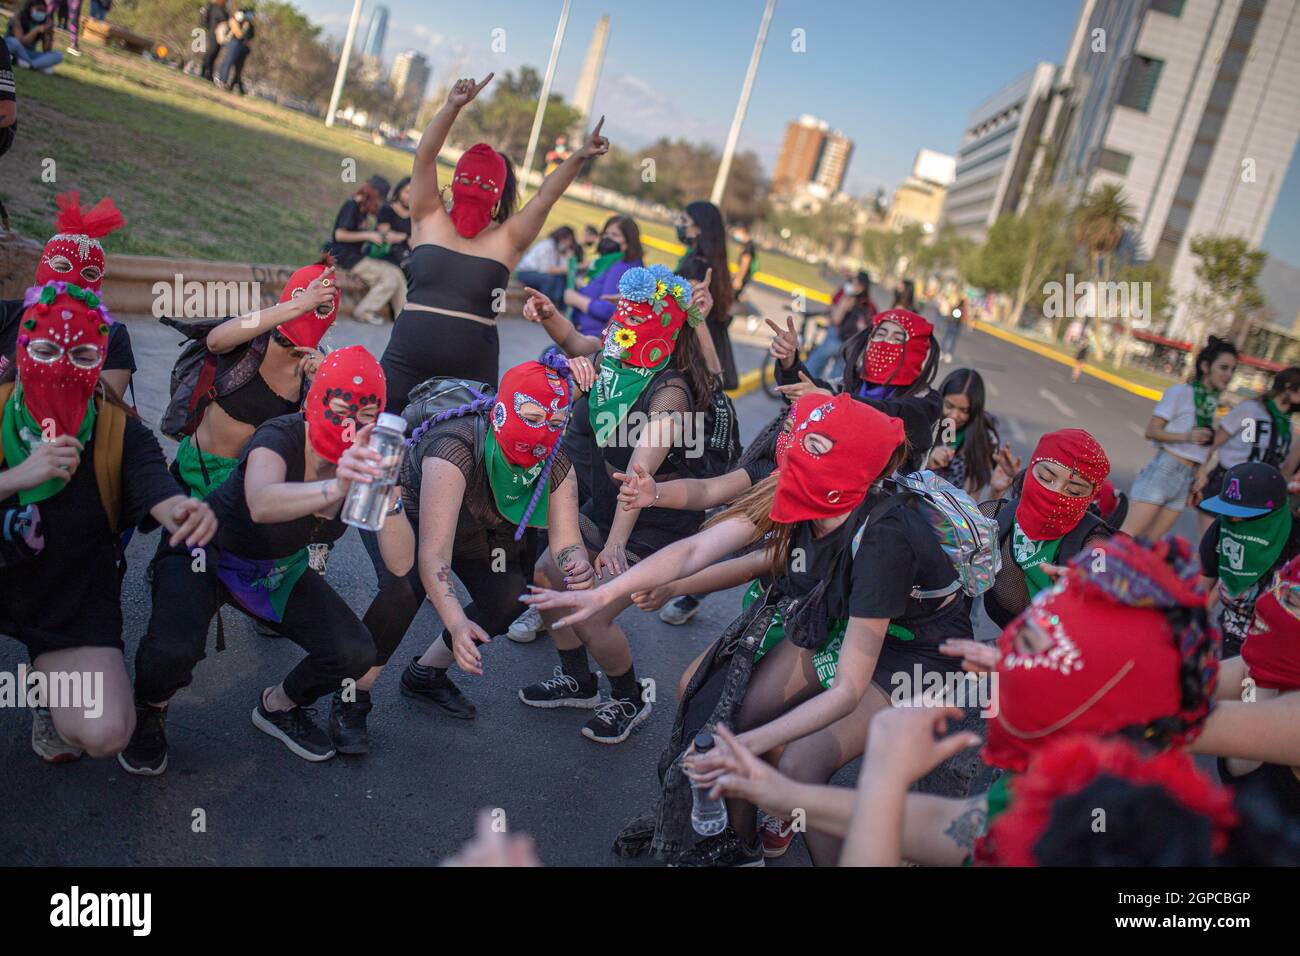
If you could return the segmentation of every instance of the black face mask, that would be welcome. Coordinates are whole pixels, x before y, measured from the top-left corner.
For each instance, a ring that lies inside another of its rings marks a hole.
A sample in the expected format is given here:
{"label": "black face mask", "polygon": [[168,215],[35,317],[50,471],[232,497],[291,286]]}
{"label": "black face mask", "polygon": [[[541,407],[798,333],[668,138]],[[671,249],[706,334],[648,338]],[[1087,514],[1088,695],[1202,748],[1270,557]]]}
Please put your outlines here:
{"label": "black face mask", "polygon": [[688,236],[686,232],[686,226],[680,223],[676,225],[676,234],[679,241],[685,245],[692,246],[694,241],[692,237]]}
{"label": "black face mask", "polygon": [[609,237],[602,237],[599,241],[596,247],[597,254],[606,255],[615,252],[621,251],[623,247],[615,240]]}

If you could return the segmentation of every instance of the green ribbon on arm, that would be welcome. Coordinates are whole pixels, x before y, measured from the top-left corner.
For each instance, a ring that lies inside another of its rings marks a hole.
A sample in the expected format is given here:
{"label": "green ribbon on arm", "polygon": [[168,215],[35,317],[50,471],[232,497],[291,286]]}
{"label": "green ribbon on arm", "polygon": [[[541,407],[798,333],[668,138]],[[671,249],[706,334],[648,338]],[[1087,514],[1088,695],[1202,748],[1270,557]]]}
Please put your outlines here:
{"label": "green ribbon on arm", "polygon": [[[516,524],[520,523],[535,490],[536,483],[544,468],[544,460],[531,468],[526,469],[509,462],[500,448],[493,431],[489,429],[486,434],[484,454],[488,479],[498,511],[509,521]],[[549,486],[542,489],[537,508],[529,518],[529,527],[547,528],[547,512],[549,500]]]}
{"label": "green ribbon on arm", "polygon": [[1017,521],[1013,526],[1013,536],[1011,546],[1012,557],[1022,570],[1031,599],[1044,589],[1052,585],[1052,581],[1040,566],[1044,564],[1054,564],[1061,545],[1061,538],[1041,542],[1032,540],[1025,535]]}
{"label": "green ribbon on arm", "polygon": [[1291,533],[1293,520],[1287,501],[1276,509],[1257,518],[1232,521],[1225,518],[1219,518],[1219,578],[1224,588],[1230,596],[1237,597],[1253,585],[1270,570],[1277,561]]}
{"label": "green ribbon on arm", "polygon": [[[0,423],[0,439],[4,452],[5,463],[10,470],[22,464],[44,440],[41,427],[32,417],[21,400],[21,383],[15,388],[3,413],[3,419]],[[20,505],[40,502],[53,496],[64,488],[67,482],[58,478],[52,478],[37,486],[18,492]],[[87,402],[87,409],[75,436],[84,449],[92,434],[96,416],[93,397]]]}

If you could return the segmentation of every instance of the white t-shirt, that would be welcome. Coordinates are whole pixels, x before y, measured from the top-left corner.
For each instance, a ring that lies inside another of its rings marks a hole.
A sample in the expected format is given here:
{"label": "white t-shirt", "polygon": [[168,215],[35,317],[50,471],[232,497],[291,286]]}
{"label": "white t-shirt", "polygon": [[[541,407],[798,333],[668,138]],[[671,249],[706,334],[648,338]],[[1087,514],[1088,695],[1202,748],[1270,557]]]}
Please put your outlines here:
{"label": "white t-shirt", "polygon": [[551,238],[543,238],[530,247],[521,259],[517,268],[521,271],[548,272],[553,269],[559,268],[561,264],[557,245]]}
{"label": "white t-shirt", "polygon": [[[1173,432],[1190,432],[1196,425],[1195,392],[1190,382],[1172,386],[1164,393],[1153,411],[1152,415],[1166,420],[1166,430]],[[1210,446],[1186,442],[1155,442],[1156,446],[1184,459],[1203,464],[1209,455]]]}
{"label": "white t-shirt", "polygon": [[1218,425],[1232,436],[1220,446],[1218,452],[1218,463],[1226,469],[1247,461],[1265,461],[1280,468],[1289,451],[1291,432],[1289,426],[1284,435],[1273,435],[1274,422],[1262,400],[1255,398],[1242,401],[1222,419]]}

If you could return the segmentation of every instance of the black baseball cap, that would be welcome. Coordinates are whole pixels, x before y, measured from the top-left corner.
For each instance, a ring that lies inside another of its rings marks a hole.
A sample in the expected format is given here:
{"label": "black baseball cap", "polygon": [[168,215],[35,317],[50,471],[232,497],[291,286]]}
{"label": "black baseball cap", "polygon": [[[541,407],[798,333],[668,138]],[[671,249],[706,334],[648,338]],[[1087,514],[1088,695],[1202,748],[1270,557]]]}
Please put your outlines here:
{"label": "black baseball cap", "polygon": [[1276,467],[1262,462],[1247,462],[1235,466],[1226,472],[1220,493],[1201,502],[1200,509],[1209,513],[1237,518],[1251,518],[1263,516],[1288,503],[1287,482]]}

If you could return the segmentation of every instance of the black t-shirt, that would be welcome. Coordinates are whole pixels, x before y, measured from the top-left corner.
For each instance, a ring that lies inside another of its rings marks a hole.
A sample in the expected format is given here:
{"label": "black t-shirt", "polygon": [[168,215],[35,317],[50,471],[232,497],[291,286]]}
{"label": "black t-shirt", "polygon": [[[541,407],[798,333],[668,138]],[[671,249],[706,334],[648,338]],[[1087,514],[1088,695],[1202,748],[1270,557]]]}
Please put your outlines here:
{"label": "black t-shirt", "polygon": [[329,239],[326,244],[326,250],[333,255],[339,268],[349,269],[356,265],[363,256],[363,242],[340,242],[333,237],[338,229],[350,231],[364,231],[366,227],[366,216],[355,199],[350,199],[343,204],[338,213]]}
{"label": "black t-shirt", "polygon": [[740,258],[749,257],[749,264],[741,276],[741,292],[745,289],[752,279],[752,276],[755,270],[754,266],[757,260],[757,250],[756,245],[752,239],[746,241],[741,248]]}
{"label": "black t-shirt", "polygon": [[411,219],[400,214],[390,204],[385,204],[378,213],[377,220],[379,224],[387,224],[395,231],[408,237],[408,239],[391,245],[389,253],[383,258],[400,267],[409,254],[409,237],[411,233]]}
{"label": "black t-shirt", "polygon": [[[1269,585],[1274,572],[1300,552],[1300,520],[1293,520],[1290,534],[1277,559],[1265,574],[1254,584],[1235,597],[1229,595],[1221,588],[1217,589],[1221,604],[1219,622],[1224,638],[1238,643],[1228,649],[1235,653],[1241,641],[1245,640],[1254,616],[1254,606],[1263,589]],[[1216,519],[1207,530],[1199,545],[1199,555],[1203,574],[1207,577],[1217,579],[1219,575],[1219,554],[1218,550],[1220,519]]]}
{"label": "black t-shirt", "polygon": [[[29,636],[39,643],[65,647],[106,645],[120,637],[122,622],[118,565],[119,543],[105,515],[94,471],[95,442],[93,435],[82,454],[81,464],[63,489],[37,505],[45,525],[45,544],[42,553],[14,567],[0,569],[0,629],[21,639]],[[118,527],[124,530],[147,521],[151,507],[183,492],[169,473],[161,448],[149,427],[133,416],[126,421],[122,453],[122,504]],[[0,504],[0,509],[19,507],[17,494]]]}
{"label": "black t-shirt", "polygon": [[303,482],[305,477],[306,423],[300,412],[271,419],[259,426],[249,442],[237,466],[228,477],[207,499],[220,523],[217,542],[220,549],[250,560],[276,559],[288,557],[310,544],[335,541],[345,533],[347,526],[339,517],[327,518],[311,515],[285,522],[259,524],[252,521],[245,494],[245,479],[248,459],[254,449],[267,447],[286,462],[285,482]]}
{"label": "black t-shirt", "polygon": [[[136,369],[129,333],[124,322],[115,322],[111,324],[103,371],[125,369],[134,373]],[[12,300],[0,300],[0,356],[7,356],[11,361],[15,360],[15,348],[21,317],[25,310],[21,298]]]}
{"label": "black t-shirt", "polygon": [[209,33],[215,33],[218,25],[230,19],[230,12],[227,6],[210,3],[202,10],[201,23]]}
{"label": "black t-shirt", "polygon": [[889,505],[889,510],[877,517],[869,517],[858,551],[853,561],[849,613],[852,618],[887,618],[894,622],[906,623],[930,616],[944,605],[946,598],[919,599],[912,596],[913,588],[923,591],[939,590],[951,585],[957,577],[953,564],[941,548],[929,523],[912,505]]}
{"label": "black t-shirt", "polygon": [[774,458],[766,457],[760,457],[744,463],[740,470],[745,471],[751,482],[751,486],[756,485],[771,475],[776,469],[776,464]]}
{"label": "black t-shirt", "polygon": [[16,89],[11,59],[7,46],[0,42],[0,101],[16,101]]}

